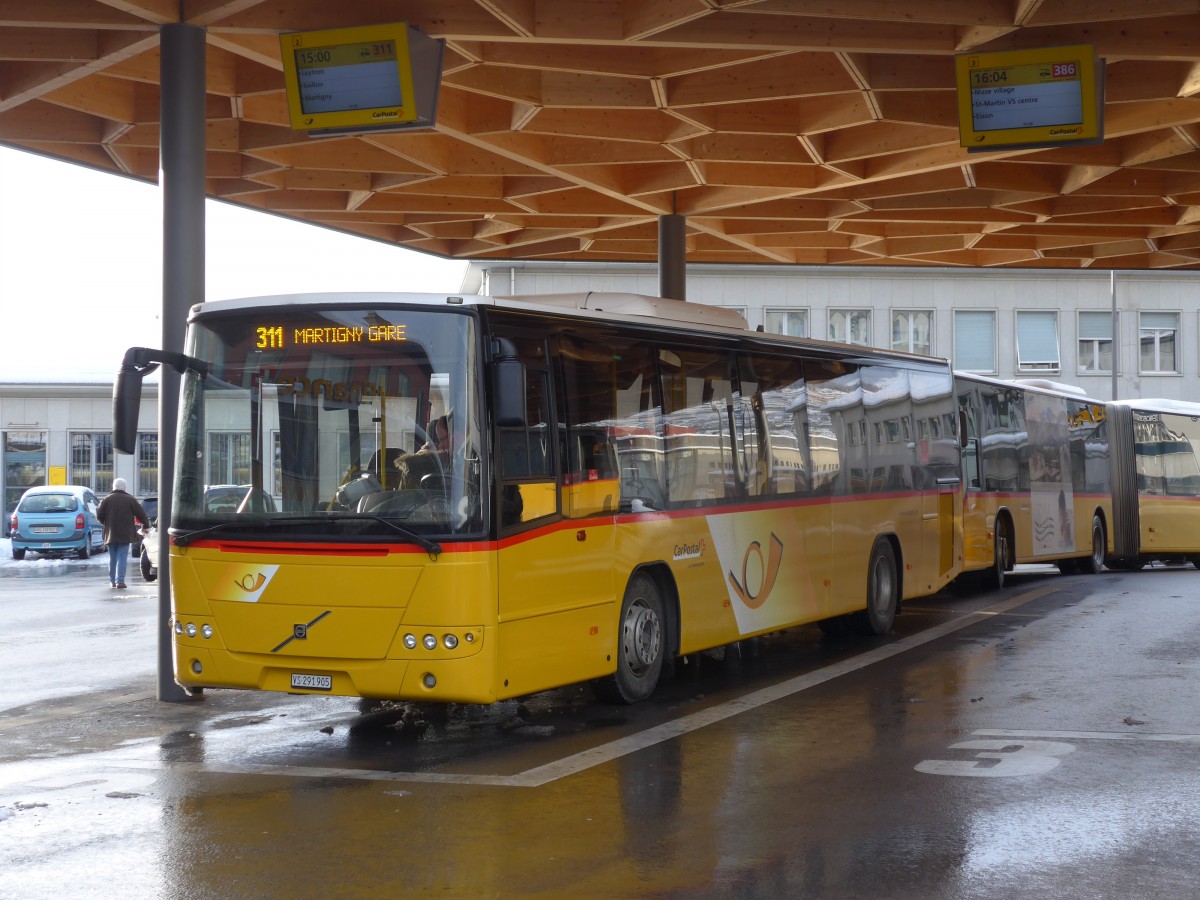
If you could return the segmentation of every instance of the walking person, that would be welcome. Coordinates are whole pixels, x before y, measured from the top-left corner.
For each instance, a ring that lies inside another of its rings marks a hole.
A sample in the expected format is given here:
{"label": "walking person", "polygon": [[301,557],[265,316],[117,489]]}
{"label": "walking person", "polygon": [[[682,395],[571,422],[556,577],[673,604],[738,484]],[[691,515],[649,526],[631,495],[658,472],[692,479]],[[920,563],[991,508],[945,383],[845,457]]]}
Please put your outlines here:
{"label": "walking person", "polygon": [[140,529],[148,526],[149,518],[139,501],[128,493],[126,480],[118,477],[114,480],[111,493],[102,500],[97,511],[97,517],[103,525],[104,538],[108,548],[110,584],[113,589],[126,589],[125,576],[130,546]]}

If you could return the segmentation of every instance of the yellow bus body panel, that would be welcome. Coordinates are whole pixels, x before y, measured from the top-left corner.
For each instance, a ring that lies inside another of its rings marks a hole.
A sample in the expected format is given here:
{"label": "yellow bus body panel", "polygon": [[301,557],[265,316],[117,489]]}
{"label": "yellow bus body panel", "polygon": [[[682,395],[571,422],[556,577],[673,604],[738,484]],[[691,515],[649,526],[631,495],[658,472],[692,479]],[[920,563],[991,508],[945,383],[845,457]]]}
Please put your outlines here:
{"label": "yellow bus body panel", "polygon": [[[907,598],[934,593],[956,573],[944,543],[954,535],[953,503],[937,492],[810,500],[803,503],[556,521],[500,541],[448,546],[436,558],[414,547],[287,548],[211,542],[172,550],[171,564],[175,601],[177,678],[183,686],[233,687],[387,698],[485,703],[609,675],[616,669],[622,600],[628,579],[641,567],[653,567],[679,630],[678,653],[693,653],[760,634],[865,609],[869,558],[876,538],[893,543]],[[328,689],[293,686],[292,675],[330,677]]]}
{"label": "yellow bus body panel", "polygon": [[1170,497],[1141,494],[1139,498],[1139,551],[1145,555],[1164,554],[1195,554],[1200,543],[1200,498],[1188,497]]}

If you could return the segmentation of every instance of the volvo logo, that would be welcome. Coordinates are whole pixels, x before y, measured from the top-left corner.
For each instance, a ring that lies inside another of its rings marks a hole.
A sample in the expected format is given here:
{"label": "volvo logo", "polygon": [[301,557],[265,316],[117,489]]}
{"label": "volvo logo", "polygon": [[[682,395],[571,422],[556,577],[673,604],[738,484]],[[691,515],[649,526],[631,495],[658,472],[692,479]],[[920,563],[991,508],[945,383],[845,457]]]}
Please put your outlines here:
{"label": "volvo logo", "polygon": [[292,626],[292,634],[272,649],[271,652],[276,653],[295,640],[307,640],[309,630],[316,624],[332,613],[328,610],[319,615],[314,619],[307,623],[297,623]]}

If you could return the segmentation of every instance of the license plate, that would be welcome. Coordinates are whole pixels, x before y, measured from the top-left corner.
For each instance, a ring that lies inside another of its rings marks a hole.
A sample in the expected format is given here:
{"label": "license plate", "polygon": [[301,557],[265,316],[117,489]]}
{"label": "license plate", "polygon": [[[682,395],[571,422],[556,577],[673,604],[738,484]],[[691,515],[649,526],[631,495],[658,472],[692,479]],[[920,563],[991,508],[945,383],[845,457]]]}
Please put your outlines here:
{"label": "license plate", "polygon": [[295,673],[291,673],[291,687],[298,688],[318,690],[332,690],[332,676]]}
{"label": "license plate", "polygon": [[55,533],[60,529],[56,526],[34,526],[32,529],[33,532],[39,534],[48,534]]}

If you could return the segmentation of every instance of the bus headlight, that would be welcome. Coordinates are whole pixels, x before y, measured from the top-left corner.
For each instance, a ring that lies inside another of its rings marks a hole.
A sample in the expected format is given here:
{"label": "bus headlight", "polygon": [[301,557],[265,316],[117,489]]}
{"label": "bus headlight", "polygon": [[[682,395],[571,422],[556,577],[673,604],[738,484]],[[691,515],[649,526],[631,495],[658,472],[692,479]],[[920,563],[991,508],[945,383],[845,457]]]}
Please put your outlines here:
{"label": "bus headlight", "polygon": [[457,636],[453,634],[445,634],[443,637],[443,644],[447,650],[453,650],[458,646],[459,640]]}
{"label": "bus headlight", "polygon": [[417,647],[417,639],[414,634],[408,633],[403,637],[403,644],[406,649],[412,650]]}
{"label": "bus headlight", "polygon": [[435,636],[431,634],[426,634],[423,638],[422,642],[425,649],[431,651],[437,649],[437,640]]}
{"label": "bus headlight", "polygon": [[194,638],[197,633],[197,628],[194,623],[188,623],[185,628],[186,635],[190,638]]}
{"label": "bus headlight", "polygon": [[201,627],[201,632],[202,636],[206,639],[210,639],[214,633],[211,625],[206,624]]}

